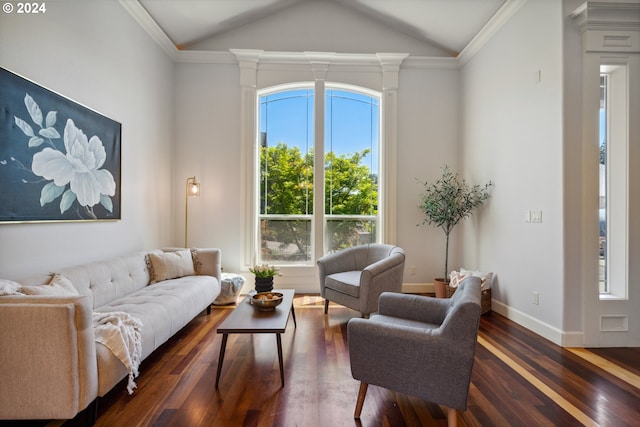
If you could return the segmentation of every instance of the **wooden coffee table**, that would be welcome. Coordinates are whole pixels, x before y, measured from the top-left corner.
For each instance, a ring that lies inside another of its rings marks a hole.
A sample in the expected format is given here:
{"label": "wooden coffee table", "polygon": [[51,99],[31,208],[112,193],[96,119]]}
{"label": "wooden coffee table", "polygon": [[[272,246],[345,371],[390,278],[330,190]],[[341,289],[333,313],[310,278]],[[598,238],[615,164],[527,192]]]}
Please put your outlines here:
{"label": "wooden coffee table", "polygon": [[290,313],[293,316],[294,326],[297,326],[293,304],[293,299],[296,291],[292,289],[274,289],[273,292],[278,292],[283,294],[283,300],[281,304],[276,307],[274,311],[268,312],[261,311],[250,303],[250,296],[245,297],[224,321],[220,325],[216,332],[223,335],[220,351],[215,384],[217,390],[226,348],[227,339],[229,334],[234,333],[242,334],[265,333],[272,333],[276,334],[280,373],[282,387],[284,387],[284,378],[281,334],[285,332]]}

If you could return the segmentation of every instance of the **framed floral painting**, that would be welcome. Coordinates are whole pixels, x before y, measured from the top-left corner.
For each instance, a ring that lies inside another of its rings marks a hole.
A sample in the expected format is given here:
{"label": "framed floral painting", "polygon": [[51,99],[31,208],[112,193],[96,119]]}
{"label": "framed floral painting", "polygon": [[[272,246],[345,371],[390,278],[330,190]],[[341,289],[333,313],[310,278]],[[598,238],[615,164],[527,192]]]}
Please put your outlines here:
{"label": "framed floral painting", "polygon": [[0,223],[56,221],[77,221],[118,220],[121,216],[120,196],[121,176],[121,124],[73,101],[38,85],[0,67]]}

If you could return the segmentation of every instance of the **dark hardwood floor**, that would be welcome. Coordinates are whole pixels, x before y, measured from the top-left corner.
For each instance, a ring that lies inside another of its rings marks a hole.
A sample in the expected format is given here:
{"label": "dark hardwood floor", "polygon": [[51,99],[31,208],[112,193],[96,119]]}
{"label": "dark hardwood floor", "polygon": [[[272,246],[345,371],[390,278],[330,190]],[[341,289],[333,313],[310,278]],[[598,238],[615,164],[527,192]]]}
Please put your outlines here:
{"label": "dark hardwood floor", "polygon": [[[135,393],[129,397],[123,382],[100,401],[97,426],[328,426],[446,426],[446,410],[437,405],[370,385],[360,420],[354,420],[353,415],[359,384],[351,377],[347,347],[346,327],[348,320],[359,315],[355,311],[331,304],[328,317],[323,314],[322,300],[315,296],[298,296],[295,301],[297,328],[290,322],[282,338],[286,385],[281,389],[275,336],[271,335],[229,335],[218,391],[214,387],[221,337],[215,329],[231,308],[215,308],[210,315],[202,314],[142,363]],[[491,313],[482,317],[467,411],[458,413],[458,426],[567,426],[594,425],[618,427],[640,425],[640,349],[563,349],[495,313]],[[49,422],[49,426],[75,427],[83,424],[79,418],[65,422]],[[590,358],[605,368],[594,365]]]}

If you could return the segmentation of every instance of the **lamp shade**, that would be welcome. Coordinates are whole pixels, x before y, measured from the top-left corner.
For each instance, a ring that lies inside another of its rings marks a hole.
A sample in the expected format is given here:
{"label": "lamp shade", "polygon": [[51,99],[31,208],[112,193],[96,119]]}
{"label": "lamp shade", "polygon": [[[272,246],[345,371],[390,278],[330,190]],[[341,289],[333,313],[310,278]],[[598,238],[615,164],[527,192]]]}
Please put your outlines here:
{"label": "lamp shade", "polygon": [[200,196],[200,183],[196,182],[194,177],[192,182],[189,183],[188,188],[188,193],[190,197],[196,197]]}
{"label": "lamp shade", "polygon": [[195,176],[187,178],[186,183],[185,209],[185,227],[184,246],[188,248],[188,213],[189,197],[196,197],[200,196],[200,185],[197,181]]}

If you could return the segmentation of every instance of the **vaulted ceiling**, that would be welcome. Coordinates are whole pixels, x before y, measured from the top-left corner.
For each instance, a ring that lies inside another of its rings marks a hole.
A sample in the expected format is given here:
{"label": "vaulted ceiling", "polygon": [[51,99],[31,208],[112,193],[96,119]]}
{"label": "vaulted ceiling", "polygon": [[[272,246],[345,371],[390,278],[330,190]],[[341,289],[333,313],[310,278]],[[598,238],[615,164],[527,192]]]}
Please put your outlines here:
{"label": "vaulted ceiling", "polygon": [[234,28],[252,23],[289,8],[307,2],[325,2],[344,7],[421,41],[441,48],[452,56],[456,56],[465,49],[476,36],[482,32],[501,11],[519,0],[137,0],[151,20],[177,49],[187,49],[200,41],[220,35]]}

